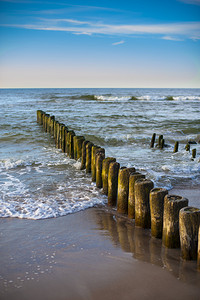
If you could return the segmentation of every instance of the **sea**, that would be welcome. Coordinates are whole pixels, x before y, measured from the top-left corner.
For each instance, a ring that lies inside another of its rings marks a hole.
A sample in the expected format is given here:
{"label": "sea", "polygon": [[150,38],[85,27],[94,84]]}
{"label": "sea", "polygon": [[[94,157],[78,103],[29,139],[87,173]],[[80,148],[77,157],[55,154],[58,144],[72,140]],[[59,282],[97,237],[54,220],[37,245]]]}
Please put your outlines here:
{"label": "sea", "polygon": [[[121,166],[134,167],[154,182],[154,186],[170,189],[179,186],[191,188],[196,188],[200,186],[200,89],[123,89],[119,88],[107,89],[58,89],[52,88],[50,89],[0,89],[0,96],[0,217],[8,217],[34,219],[42,219],[62,216],[98,205],[106,205],[107,197],[91,181],[91,176],[80,169],[80,161],[73,160],[56,148],[54,140],[49,133],[45,133],[41,125],[37,124],[36,113],[39,109],[55,116],[56,119],[75,131],[76,135],[82,135],[91,142],[105,148],[107,157],[115,157]],[[157,145],[159,135],[163,135],[165,146],[162,150]],[[152,133],[156,133],[155,148],[150,148]],[[180,142],[178,152],[174,153],[174,146],[176,141]],[[185,151],[185,145],[190,142],[190,151]],[[196,157],[192,159],[192,149],[196,149]]]}

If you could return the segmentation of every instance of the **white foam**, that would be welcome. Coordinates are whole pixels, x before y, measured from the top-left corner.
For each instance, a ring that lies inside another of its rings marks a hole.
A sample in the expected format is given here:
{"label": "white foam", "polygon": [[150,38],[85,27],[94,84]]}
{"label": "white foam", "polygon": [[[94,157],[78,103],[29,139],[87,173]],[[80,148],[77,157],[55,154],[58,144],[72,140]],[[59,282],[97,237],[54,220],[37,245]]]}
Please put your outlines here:
{"label": "white foam", "polygon": [[122,97],[116,96],[107,96],[99,95],[95,95],[95,97],[97,100],[106,101],[127,101],[131,99],[131,96],[120,96]]}

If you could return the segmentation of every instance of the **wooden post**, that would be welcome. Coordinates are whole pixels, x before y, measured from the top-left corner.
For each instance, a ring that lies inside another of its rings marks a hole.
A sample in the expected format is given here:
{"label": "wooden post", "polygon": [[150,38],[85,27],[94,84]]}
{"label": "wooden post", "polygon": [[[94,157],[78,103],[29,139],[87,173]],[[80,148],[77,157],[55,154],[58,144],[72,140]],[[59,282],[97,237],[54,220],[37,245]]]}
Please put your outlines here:
{"label": "wooden post", "polygon": [[37,121],[41,126],[42,124],[42,115],[45,113],[41,110],[37,110]]}
{"label": "wooden post", "polygon": [[77,160],[81,158],[82,158],[82,147],[83,143],[85,140],[84,136],[79,136],[77,139],[76,143],[77,149]]}
{"label": "wooden post", "polygon": [[105,157],[105,154],[102,152],[97,152],[96,157],[96,184],[97,188],[101,188],[103,187],[102,176],[102,167],[103,161]]}
{"label": "wooden post", "polygon": [[188,206],[188,199],[175,195],[166,195],[164,199],[164,205],[163,224],[163,228],[162,241],[163,245],[169,248],[179,248],[180,246],[179,225],[179,212],[181,208]]}
{"label": "wooden post", "polygon": [[187,151],[190,151],[190,144],[188,142],[185,147],[186,152]]}
{"label": "wooden post", "polygon": [[98,146],[94,145],[92,146],[91,155],[91,165],[92,181],[95,182],[96,180],[96,154],[99,149],[104,149]]}
{"label": "wooden post", "polygon": [[163,135],[160,135],[158,141],[158,145],[160,149],[161,146],[161,142],[163,138]]}
{"label": "wooden post", "polygon": [[65,125],[65,132],[64,130],[65,140],[65,148],[64,152],[68,155],[68,129]]}
{"label": "wooden post", "polygon": [[198,239],[198,232],[200,224],[200,209],[192,207],[185,207],[180,210],[179,217],[179,227],[180,241],[182,258],[186,260],[195,260],[197,259]]}
{"label": "wooden post", "polygon": [[112,157],[108,157],[103,160],[102,169],[102,177],[103,187],[103,191],[105,195],[108,195],[108,174],[109,166],[111,162],[116,162],[116,159]]}
{"label": "wooden post", "polygon": [[116,206],[117,201],[118,183],[118,174],[120,166],[121,165],[117,162],[112,162],[109,164],[108,179],[108,205],[111,206]]}
{"label": "wooden post", "polygon": [[164,202],[164,198],[168,193],[169,192],[165,189],[161,188],[155,188],[150,191],[150,203],[151,223],[151,235],[157,238],[162,238],[163,222],[163,218]]}
{"label": "wooden post", "polygon": [[87,142],[86,149],[86,173],[91,173],[91,151],[93,144],[94,143],[89,142],[88,144]]}
{"label": "wooden post", "polygon": [[118,194],[117,207],[117,211],[120,213],[127,214],[128,212],[128,203],[129,185],[129,178],[131,173],[135,172],[135,168],[126,168],[123,167],[119,169],[118,180]]}
{"label": "wooden post", "polygon": [[59,144],[60,132],[59,127],[60,129],[60,124],[61,123],[57,122],[56,127],[56,147],[59,148]]}
{"label": "wooden post", "polygon": [[152,149],[154,146],[156,135],[156,133],[153,133],[150,146]]}
{"label": "wooden post", "polygon": [[150,210],[149,198],[149,194],[151,190],[154,186],[154,184],[151,180],[145,179],[138,179],[135,183],[135,225],[144,228],[149,228],[151,227]]}
{"label": "wooden post", "polygon": [[194,149],[192,149],[192,158],[196,158],[196,148]]}
{"label": "wooden post", "polygon": [[82,144],[82,151],[81,166],[81,170],[82,170],[86,169],[86,145],[90,142],[86,140],[84,140]]}
{"label": "wooden post", "polygon": [[141,178],[145,178],[145,175],[142,174],[138,172],[134,172],[136,173],[132,173],[129,178],[129,188],[128,205],[128,217],[132,219],[135,219],[135,184],[136,180],[140,179]]}
{"label": "wooden post", "polygon": [[179,142],[177,140],[175,143],[174,149],[174,153],[178,152],[178,150]]}
{"label": "wooden post", "polygon": [[68,137],[69,149],[69,157],[72,159],[74,159],[74,150],[73,137],[75,136],[75,132],[72,130],[71,129],[68,133]]}

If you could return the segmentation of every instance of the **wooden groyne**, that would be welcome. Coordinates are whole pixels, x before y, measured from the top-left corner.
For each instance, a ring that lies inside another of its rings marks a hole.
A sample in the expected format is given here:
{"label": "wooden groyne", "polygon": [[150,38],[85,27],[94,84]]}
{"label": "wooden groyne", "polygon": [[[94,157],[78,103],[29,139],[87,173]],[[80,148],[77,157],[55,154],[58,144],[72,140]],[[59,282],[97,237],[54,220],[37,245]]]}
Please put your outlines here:
{"label": "wooden groyne", "polygon": [[[45,132],[49,133],[55,139],[55,146],[67,155],[69,158],[81,161],[81,165],[80,169],[91,175],[91,180],[96,183],[97,188],[100,188],[104,194],[108,196],[108,206],[117,207],[117,212],[126,216],[130,219],[135,219],[135,226],[143,228],[151,228],[151,236],[162,239],[163,247],[172,248],[176,248],[181,247],[182,258],[186,260],[198,260],[198,267],[200,270],[200,209],[188,206],[188,199],[175,195],[168,195],[168,190],[161,188],[154,188],[154,183],[142,174],[136,171],[135,167],[128,168],[126,167],[121,167],[114,157],[106,157],[105,149],[86,140],[84,136],[77,135],[64,124],[57,121],[54,116],[51,116],[41,110],[37,110],[37,122],[43,127]],[[159,146],[162,150],[164,144],[163,136],[159,136]],[[151,147],[154,147],[155,137],[154,133],[151,143]]]}

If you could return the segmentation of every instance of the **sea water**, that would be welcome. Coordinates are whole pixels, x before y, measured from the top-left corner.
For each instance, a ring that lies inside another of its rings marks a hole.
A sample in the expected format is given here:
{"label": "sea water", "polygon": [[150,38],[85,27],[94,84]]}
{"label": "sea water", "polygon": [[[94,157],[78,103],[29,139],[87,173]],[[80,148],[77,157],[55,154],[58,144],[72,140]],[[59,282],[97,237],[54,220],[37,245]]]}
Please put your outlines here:
{"label": "sea water", "polygon": [[[80,162],[71,159],[55,147],[55,141],[36,123],[36,111],[40,109],[54,116],[59,121],[75,131],[76,135],[84,135],[86,139],[106,149],[106,156],[115,157],[121,166],[134,167],[153,181],[155,186],[170,189],[175,186],[183,185],[192,188],[200,185],[200,89],[0,89],[0,109],[1,113],[0,124],[0,217],[12,217],[38,219],[62,216],[71,213],[99,204],[105,204],[107,199],[91,180],[91,176],[80,170]],[[150,148],[151,136],[155,132],[157,136],[163,135],[167,146],[163,150],[156,147]],[[191,142],[190,149],[197,148],[197,157],[192,159],[192,153],[185,150],[186,142]],[[179,149],[178,153],[173,153],[175,141],[179,141]]]}

